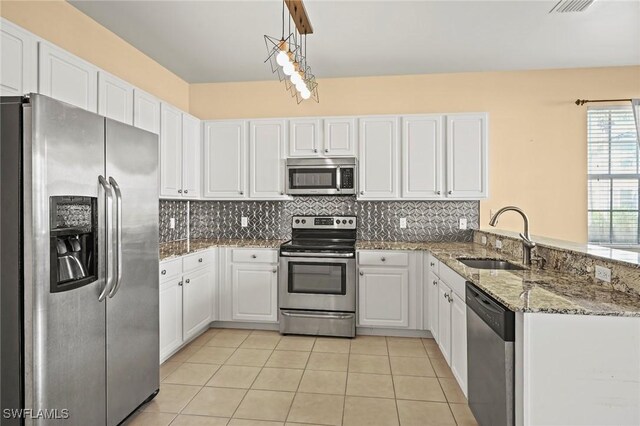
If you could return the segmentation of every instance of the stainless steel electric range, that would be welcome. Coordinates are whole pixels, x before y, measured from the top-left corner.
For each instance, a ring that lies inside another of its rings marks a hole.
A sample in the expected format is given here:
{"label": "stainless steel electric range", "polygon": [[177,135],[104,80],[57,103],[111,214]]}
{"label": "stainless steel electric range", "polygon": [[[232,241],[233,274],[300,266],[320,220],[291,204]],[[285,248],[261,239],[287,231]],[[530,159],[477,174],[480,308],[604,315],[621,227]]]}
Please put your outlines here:
{"label": "stainless steel electric range", "polygon": [[293,216],[292,221],[292,239],[280,246],[279,309],[280,333],[285,334],[297,334],[354,337],[356,322],[356,270],[355,249],[357,220],[355,216]]}

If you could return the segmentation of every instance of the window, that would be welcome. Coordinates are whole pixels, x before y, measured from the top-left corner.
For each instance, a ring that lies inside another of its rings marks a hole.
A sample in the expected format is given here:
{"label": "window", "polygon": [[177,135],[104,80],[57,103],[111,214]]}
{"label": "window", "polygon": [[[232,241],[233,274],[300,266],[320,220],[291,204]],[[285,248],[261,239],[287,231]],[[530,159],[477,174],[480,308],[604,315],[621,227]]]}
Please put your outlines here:
{"label": "window", "polygon": [[640,182],[639,153],[633,112],[630,107],[607,107],[605,108],[589,108],[588,113],[588,237],[590,242],[602,244],[631,246],[640,244],[639,195]]}

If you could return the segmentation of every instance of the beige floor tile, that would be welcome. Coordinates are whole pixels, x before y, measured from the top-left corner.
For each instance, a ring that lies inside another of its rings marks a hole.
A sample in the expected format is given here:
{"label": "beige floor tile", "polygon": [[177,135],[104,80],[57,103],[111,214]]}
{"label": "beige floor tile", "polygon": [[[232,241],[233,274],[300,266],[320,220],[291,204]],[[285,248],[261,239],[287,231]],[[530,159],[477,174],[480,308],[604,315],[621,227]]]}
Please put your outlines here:
{"label": "beige floor tile", "polygon": [[455,426],[456,424],[448,404],[444,403],[417,401],[397,400],[397,404],[400,421],[401,426],[429,426],[434,425],[443,426],[448,425]]}
{"label": "beige floor tile", "polygon": [[230,420],[228,426],[282,426],[285,424],[282,422],[277,422],[260,420],[240,419],[235,418]]}
{"label": "beige floor tile", "polygon": [[220,367],[211,379],[206,385],[207,386],[229,388],[239,388],[246,389],[250,388],[253,383],[260,372],[260,367],[236,366],[229,366],[225,365]]}
{"label": "beige floor tile", "polygon": [[205,346],[200,348],[187,359],[188,362],[193,363],[223,364],[233,353],[236,350],[232,348],[217,347],[209,346]]}
{"label": "beige floor tile", "polygon": [[279,391],[291,391],[295,392],[298,388],[304,370],[296,369],[268,368],[263,368],[252,386],[252,389],[270,390]]}
{"label": "beige floor tile", "polygon": [[199,386],[178,385],[162,383],[160,387],[160,393],[144,407],[144,411],[174,413],[179,413],[200,390]]}
{"label": "beige floor tile", "polygon": [[444,358],[438,359],[431,358],[430,361],[435,373],[437,377],[442,378],[453,378],[453,374],[446,361]]}
{"label": "beige floor tile", "polygon": [[386,337],[384,336],[376,336],[362,335],[358,335],[356,338],[352,339],[352,343],[357,342],[364,344],[382,346],[386,346]]}
{"label": "beige floor tile", "polygon": [[245,336],[245,337],[249,335],[254,331],[250,329],[227,328],[220,328],[222,329],[217,329],[219,330],[218,334],[223,336],[234,335],[240,335]]}
{"label": "beige floor tile", "polygon": [[371,426],[391,426],[398,425],[398,417],[395,400],[391,399],[373,398],[347,396],[345,400],[343,426],[360,426],[364,425]]}
{"label": "beige floor tile", "polygon": [[190,344],[196,346],[203,346],[215,335],[205,332],[199,336],[192,340]]}
{"label": "beige floor tile", "polygon": [[389,347],[389,356],[406,357],[427,357],[426,351],[423,345],[406,345],[394,346],[390,344]]}
{"label": "beige floor tile", "polygon": [[189,345],[179,351],[166,361],[173,362],[180,362],[180,363],[185,361],[201,348],[197,346],[195,346]]}
{"label": "beige floor tile", "polygon": [[285,426],[325,426],[323,425],[308,423],[303,423],[287,422],[286,421]]}
{"label": "beige floor tile", "polygon": [[280,331],[272,330],[251,330],[251,335],[271,336],[283,337],[282,336],[279,332]]}
{"label": "beige floor tile", "polygon": [[182,364],[179,362],[169,361],[165,361],[160,367],[160,380],[163,380],[176,369]]}
{"label": "beige floor tile", "polygon": [[269,358],[273,350],[255,349],[246,349],[238,348],[233,354],[226,362],[225,365],[231,365],[254,366],[260,367],[264,366],[266,362]]}
{"label": "beige floor tile", "polygon": [[295,394],[294,392],[285,392],[258,390],[248,390],[248,392],[234,415],[235,418],[276,421],[285,421]]}
{"label": "beige floor tile", "polygon": [[271,355],[265,366],[265,367],[286,368],[304,369],[309,358],[309,352],[291,351],[285,351],[275,350]]}
{"label": "beige floor tile", "polygon": [[467,404],[455,404],[451,403],[450,407],[458,426],[479,426],[472,412]]}
{"label": "beige floor tile", "polygon": [[345,372],[348,370],[349,358],[349,354],[343,354],[325,353],[315,352],[310,355],[306,368],[308,370],[333,371],[340,371]]}
{"label": "beige floor tile", "polygon": [[171,424],[171,426],[225,426],[229,422],[229,418],[218,417],[204,416],[186,415],[180,414]]}
{"label": "beige floor tile", "polygon": [[173,372],[162,381],[166,383],[190,385],[203,385],[210,379],[220,366],[216,364],[183,363]]}
{"label": "beige floor tile", "polygon": [[444,392],[446,399],[449,403],[458,403],[467,404],[467,400],[462,391],[455,378],[439,378],[440,384]]}
{"label": "beige floor tile", "polygon": [[275,349],[281,350],[298,351],[311,351],[315,342],[316,338],[311,337],[295,336],[283,336]]}
{"label": "beige floor tile", "polygon": [[445,402],[447,401],[438,381],[438,379],[429,377],[401,376],[394,376],[393,377],[396,398],[401,399],[418,400],[438,402]]}
{"label": "beige floor tile", "polygon": [[391,374],[389,358],[390,357],[384,356],[352,354],[351,353],[349,361],[349,372],[381,374]]}
{"label": "beige floor tile", "polygon": [[231,417],[239,405],[247,391],[242,389],[229,389],[225,388],[203,387],[200,391],[182,411],[183,414],[189,414],[222,417]]}
{"label": "beige floor tile", "polygon": [[321,337],[317,338],[313,348],[314,352],[344,353],[349,353],[350,349],[350,343],[349,339],[343,338],[328,338]]}
{"label": "beige floor tile", "polygon": [[233,333],[227,333],[221,332],[211,338],[206,344],[206,346],[213,346],[222,347],[235,348],[239,347],[248,335]]}
{"label": "beige floor tile", "polygon": [[434,339],[422,339],[423,344],[426,350],[429,357],[435,357],[439,358],[443,357],[443,356],[438,346],[438,345]]}
{"label": "beige floor tile", "polygon": [[388,350],[386,344],[382,344],[376,343],[372,344],[367,340],[357,340],[351,342],[351,346],[350,353],[353,354],[383,355],[386,356],[388,355]]}
{"label": "beige floor tile", "polygon": [[415,347],[415,346],[419,347],[423,345],[421,338],[401,337],[396,337],[388,336],[386,339],[389,347],[393,346],[394,347],[402,347],[400,346],[409,347]]}
{"label": "beige floor tile", "polygon": [[393,375],[418,376],[436,377],[435,373],[428,358],[422,357],[390,357],[391,369]]}
{"label": "beige floor tile", "polygon": [[394,398],[394,391],[392,379],[392,376],[388,375],[373,374],[353,373],[349,372],[348,376],[346,394],[352,396],[380,397],[383,398]]}
{"label": "beige floor tile", "polygon": [[257,349],[274,349],[277,345],[280,340],[280,336],[262,335],[254,335],[252,334],[245,339],[240,346],[240,348]]}
{"label": "beige floor tile", "polygon": [[312,423],[337,426],[341,425],[344,405],[344,396],[315,394],[296,393],[287,421],[289,422]]}
{"label": "beige floor tile", "polygon": [[144,411],[136,413],[123,424],[129,426],[168,426],[172,422],[176,415],[175,414],[155,412],[147,412]]}
{"label": "beige floor tile", "polygon": [[322,371],[305,370],[298,392],[345,395],[345,393],[347,374],[346,372]]}

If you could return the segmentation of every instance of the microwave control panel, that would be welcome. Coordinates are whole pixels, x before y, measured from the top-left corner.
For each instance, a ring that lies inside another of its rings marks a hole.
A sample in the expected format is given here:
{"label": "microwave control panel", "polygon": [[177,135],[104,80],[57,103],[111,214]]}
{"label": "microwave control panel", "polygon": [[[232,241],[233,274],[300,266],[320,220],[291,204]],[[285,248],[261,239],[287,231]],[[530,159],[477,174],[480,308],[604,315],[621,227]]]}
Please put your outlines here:
{"label": "microwave control panel", "polygon": [[354,187],[354,169],[352,168],[342,168],[340,169],[341,177],[340,188],[343,189],[353,189]]}

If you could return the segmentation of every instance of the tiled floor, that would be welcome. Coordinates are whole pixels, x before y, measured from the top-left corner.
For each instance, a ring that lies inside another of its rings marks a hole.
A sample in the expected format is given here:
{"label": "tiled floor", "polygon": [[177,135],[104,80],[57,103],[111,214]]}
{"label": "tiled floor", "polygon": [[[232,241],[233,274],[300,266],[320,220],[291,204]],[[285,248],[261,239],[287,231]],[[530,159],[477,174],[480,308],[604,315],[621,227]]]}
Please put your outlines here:
{"label": "tiled floor", "polygon": [[210,329],[161,366],[161,387],[159,395],[131,418],[127,425],[180,426],[195,425],[264,426],[289,425],[425,426],[430,425],[476,425],[465,398],[433,339],[362,336],[350,340],[346,339],[282,336],[276,332],[227,329]]}

